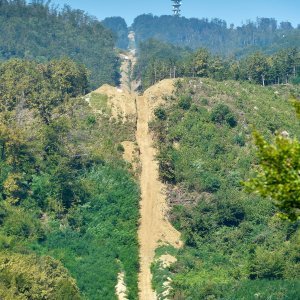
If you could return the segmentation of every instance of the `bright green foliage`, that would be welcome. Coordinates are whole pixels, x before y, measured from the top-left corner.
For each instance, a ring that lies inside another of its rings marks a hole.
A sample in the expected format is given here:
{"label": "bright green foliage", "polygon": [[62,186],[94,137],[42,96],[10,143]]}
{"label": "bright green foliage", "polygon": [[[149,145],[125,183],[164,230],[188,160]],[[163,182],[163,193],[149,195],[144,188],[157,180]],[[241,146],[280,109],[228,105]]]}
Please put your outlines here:
{"label": "bright green foliage", "polygon": [[267,57],[263,55],[260,53],[254,53],[245,59],[244,63],[245,65],[245,76],[247,76],[250,82],[251,81],[252,81],[256,83],[260,83],[265,86],[265,80],[268,70],[268,66]]}
{"label": "bright green foliage", "polygon": [[191,64],[192,64],[195,75],[199,76],[200,77],[207,77],[208,75],[208,69],[209,59],[210,55],[208,51],[204,49],[199,49],[194,53]]}
{"label": "bright green foliage", "polygon": [[[300,126],[293,108],[287,100],[291,92],[298,94],[300,88],[291,86],[282,86],[264,87],[243,82],[229,81],[219,82],[209,79],[193,79],[189,78],[176,83],[176,99],[170,98],[165,104],[166,120],[162,121],[158,119],[151,126],[156,136],[159,151],[158,158],[161,178],[169,184],[168,199],[173,206],[170,217],[173,223],[182,234],[185,246],[177,252],[178,261],[169,271],[167,276],[173,279],[173,299],[222,299],[226,300],[239,299],[284,299],[293,300],[300,290],[299,237],[299,221],[294,223],[280,220],[276,215],[276,209],[272,202],[255,194],[247,194],[241,184],[256,170],[255,149],[251,142],[251,124],[255,126],[270,141],[274,136],[274,130],[280,132],[287,130],[290,134],[292,143],[294,135],[300,132]],[[191,98],[190,109],[182,109],[179,105],[183,95]],[[157,287],[160,283],[158,277],[161,271],[155,267],[154,281]],[[226,115],[234,116],[235,123],[231,125],[226,122]]]}
{"label": "bright green foliage", "polygon": [[151,39],[140,44],[139,47],[139,54],[137,64],[135,65],[134,74],[135,78],[141,78],[142,89],[145,89],[157,82],[165,78],[172,78],[182,76],[188,65],[182,64],[181,66],[180,61],[190,53],[190,50],[185,49],[181,48],[168,44]]}
{"label": "bright green foliage", "polygon": [[31,62],[25,60],[15,59],[6,62],[0,65],[0,79],[2,83],[0,94],[0,99],[3,111],[16,109],[17,114],[21,115],[24,108],[35,108],[39,113],[41,118],[45,124],[49,125],[53,109],[68,99],[66,97],[76,97],[83,94],[87,88],[88,83],[87,78],[87,70],[81,65],[78,64],[66,58],[65,59],[57,60],[44,65]]}
{"label": "bright green foliage", "polygon": [[138,221],[138,205],[139,193],[136,185],[126,172],[119,167],[108,165],[93,169],[82,177],[81,182],[85,189],[85,198],[80,199],[85,203],[72,208],[66,217],[64,228],[59,228],[59,223],[52,224],[52,229],[42,246],[41,252],[59,258],[77,281],[79,289],[87,299],[115,299],[115,286],[117,282],[117,275],[120,270],[125,271],[127,284],[130,299],[136,299],[137,291],[138,251],[136,233],[136,228]]}
{"label": "bright green foliage", "polygon": [[2,299],[13,300],[30,299],[34,300],[49,299],[56,299],[77,300],[81,299],[75,280],[71,278],[67,270],[62,265],[62,264],[48,256],[43,257],[39,257],[32,255],[12,254],[10,255],[3,253],[0,256],[0,296]]}
{"label": "bright green foliage", "polygon": [[280,212],[280,216],[295,221],[300,215],[300,176],[299,172],[300,168],[300,144],[298,140],[292,139],[279,135],[275,139],[274,144],[269,144],[258,132],[254,132],[255,143],[258,148],[258,155],[260,170],[255,178],[246,183],[247,187],[256,191],[264,197],[270,198],[274,201]]}

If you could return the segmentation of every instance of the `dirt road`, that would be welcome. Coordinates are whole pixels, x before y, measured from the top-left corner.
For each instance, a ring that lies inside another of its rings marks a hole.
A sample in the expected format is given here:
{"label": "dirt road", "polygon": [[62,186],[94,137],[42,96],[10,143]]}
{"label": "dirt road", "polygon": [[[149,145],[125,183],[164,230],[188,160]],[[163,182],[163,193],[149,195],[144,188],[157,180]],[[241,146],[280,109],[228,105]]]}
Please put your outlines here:
{"label": "dirt road", "polygon": [[164,188],[163,184],[159,181],[158,165],[155,159],[156,152],[153,146],[153,141],[148,128],[148,123],[150,119],[151,113],[149,102],[147,97],[141,96],[137,98],[137,128],[136,137],[140,150],[140,158],[142,169],[140,180],[141,190],[141,216],[139,232],[140,252],[140,263],[139,286],[140,294],[139,296],[141,300],[147,300],[158,299],[152,289],[151,283],[152,277],[150,267],[154,258],[155,250],[160,243],[167,243],[177,247],[180,245],[180,234],[171,225],[166,218],[167,206],[165,197],[163,193]]}

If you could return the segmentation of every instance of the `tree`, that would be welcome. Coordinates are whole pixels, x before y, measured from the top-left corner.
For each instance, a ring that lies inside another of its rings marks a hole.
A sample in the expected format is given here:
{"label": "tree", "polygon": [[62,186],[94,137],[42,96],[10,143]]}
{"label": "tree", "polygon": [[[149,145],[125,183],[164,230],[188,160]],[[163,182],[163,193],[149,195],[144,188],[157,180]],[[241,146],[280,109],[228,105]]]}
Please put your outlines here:
{"label": "tree", "polygon": [[100,21],[80,10],[72,10],[68,5],[59,10],[47,0],[26,1],[14,0],[12,1],[2,1],[0,12],[0,61],[15,58],[24,58],[29,60],[33,60],[39,63],[44,63],[52,59],[68,56],[73,60],[85,64],[91,72],[90,76],[91,82],[89,88],[95,88],[105,83],[114,84],[118,84],[119,62],[117,53],[114,49],[115,45],[115,40],[111,31],[103,26]]}
{"label": "tree", "polygon": [[19,107],[24,107],[26,102],[32,97],[34,87],[41,78],[39,73],[36,68],[36,63],[19,59],[13,59],[0,65],[0,111],[10,111],[14,109],[19,105]]}
{"label": "tree", "polygon": [[246,58],[245,63],[246,73],[249,81],[255,82],[256,83],[260,83],[264,86],[265,86],[267,73],[269,68],[266,56],[258,52],[253,54]]}
{"label": "tree", "polygon": [[129,42],[128,35],[128,27],[125,20],[123,18],[119,17],[107,17],[109,18],[105,18],[102,22],[103,25],[109,29],[116,35],[117,43],[117,47],[126,50],[128,47]]}
{"label": "tree", "polygon": [[193,55],[192,64],[193,70],[194,70],[196,75],[200,77],[207,77],[208,75],[208,71],[210,56],[209,52],[205,49],[200,49]]}
{"label": "tree", "polygon": [[264,139],[260,133],[254,132],[255,143],[258,149],[257,154],[259,161],[259,168],[255,177],[246,182],[245,185],[248,190],[257,192],[260,196],[271,198],[272,200],[279,210],[278,214],[280,217],[294,221],[300,218],[300,143],[298,140],[289,138],[285,133],[277,135],[274,142],[270,144]]}
{"label": "tree", "polygon": [[46,65],[39,65],[38,67],[42,78],[34,88],[34,92],[28,104],[29,107],[37,109],[41,118],[46,125],[50,124],[52,112],[56,107],[71,97],[76,97],[84,94],[88,84],[87,71],[85,67],[74,62],[66,58],[64,59],[52,61]]}
{"label": "tree", "polygon": [[64,101],[69,97],[76,97],[85,93],[88,85],[88,74],[86,68],[82,65],[75,62],[67,58],[64,59],[52,61],[47,64],[37,64],[36,62],[18,59],[10,60],[0,65],[0,111],[4,111],[8,112],[16,109],[16,119],[20,121],[23,112],[25,108],[33,108],[37,110],[45,124],[49,124],[52,110]]}

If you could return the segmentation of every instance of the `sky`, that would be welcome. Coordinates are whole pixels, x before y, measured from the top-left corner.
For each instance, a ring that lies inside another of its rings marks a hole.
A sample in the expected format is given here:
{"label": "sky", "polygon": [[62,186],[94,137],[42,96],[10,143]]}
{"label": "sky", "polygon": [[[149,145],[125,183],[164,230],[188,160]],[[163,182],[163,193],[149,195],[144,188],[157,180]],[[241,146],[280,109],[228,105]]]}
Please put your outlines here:
{"label": "sky", "polygon": [[[296,27],[300,22],[300,0],[204,0],[182,0],[182,15],[188,18],[192,17],[201,18],[219,18],[225,20],[229,24],[233,23],[237,26],[242,24],[249,20],[256,20],[257,17],[273,17],[280,21],[289,21]],[[117,16],[121,16],[127,21],[128,25],[131,25],[135,17],[144,13],[152,13],[155,15],[162,15],[171,14],[171,0],[94,0],[52,0],[52,2],[61,5],[67,4],[76,9],[80,9],[85,11],[101,20],[106,17]]]}

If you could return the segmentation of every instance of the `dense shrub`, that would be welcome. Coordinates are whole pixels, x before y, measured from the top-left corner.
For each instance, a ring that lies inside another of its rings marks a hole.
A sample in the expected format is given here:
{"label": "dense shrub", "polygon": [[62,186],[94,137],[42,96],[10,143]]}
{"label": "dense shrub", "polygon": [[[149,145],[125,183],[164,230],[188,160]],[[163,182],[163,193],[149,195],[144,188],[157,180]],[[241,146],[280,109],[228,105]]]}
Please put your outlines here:
{"label": "dense shrub", "polygon": [[285,260],[281,252],[275,251],[266,250],[262,248],[257,248],[253,257],[250,262],[250,270],[249,279],[282,279],[284,274]]}
{"label": "dense shrub", "polygon": [[233,114],[228,106],[224,104],[218,104],[218,105],[214,107],[211,113],[211,120],[216,123],[218,124],[222,124],[226,122],[226,123],[230,125],[230,127],[234,127],[237,125],[237,121],[235,116]]}
{"label": "dense shrub", "polygon": [[189,95],[183,95],[181,96],[180,96],[178,104],[180,108],[182,108],[184,110],[189,110],[191,106],[192,102],[192,97]]}
{"label": "dense shrub", "polygon": [[162,107],[159,107],[155,109],[154,112],[155,117],[159,119],[160,120],[166,120],[167,118],[166,110]]}
{"label": "dense shrub", "polygon": [[56,299],[77,300],[81,299],[75,280],[71,278],[67,270],[57,261],[49,257],[39,257],[32,255],[28,255],[14,254],[10,255],[2,253],[0,256],[0,297],[3,299],[31,299],[35,300],[46,299]]}
{"label": "dense shrub", "polygon": [[207,176],[204,181],[204,185],[203,187],[204,191],[208,192],[213,193],[219,190],[221,186],[221,182],[220,182],[219,178],[207,175]]}
{"label": "dense shrub", "polygon": [[296,85],[299,85],[300,83],[300,76],[298,76],[292,80],[292,83]]}
{"label": "dense shrub", "polygon": [[[1,80],[0,99],[7,99],[0,103],[0,266],[0,299],[81,299],[114,299],[117,276],[121,270],[125,272],[129,299],[137,299],[138,249],[137,236],[139,191],[136,183],[127,170],[128,166],[122,159],[122,141],[133,139],[134,123],[129,121],[121,126],[119,122],[111,121],[105,95],[91,95],[89,106],[82,96],[86,87],[87,74],[85,68],[68,59],[64,59],[40,64],[30,61],[15,59],[0,64],[0,74]],[[95,114],[94,110],[100,110],[105,113]]]}

